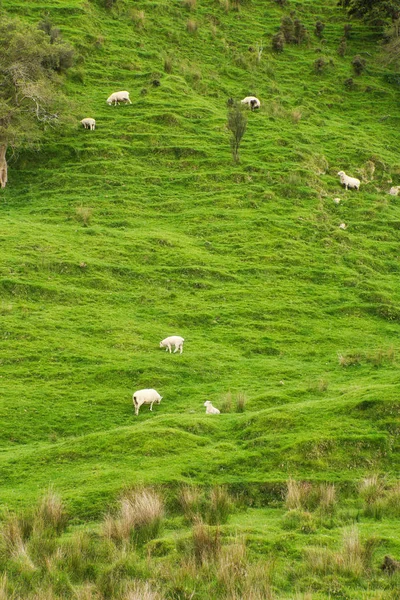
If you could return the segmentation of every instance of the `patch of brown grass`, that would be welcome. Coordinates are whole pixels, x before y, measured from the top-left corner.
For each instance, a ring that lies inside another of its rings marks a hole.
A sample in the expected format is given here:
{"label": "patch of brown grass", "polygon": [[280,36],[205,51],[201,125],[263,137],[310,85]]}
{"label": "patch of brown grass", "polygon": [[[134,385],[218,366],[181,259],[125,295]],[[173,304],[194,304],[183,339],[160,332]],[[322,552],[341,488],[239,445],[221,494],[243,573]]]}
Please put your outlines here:
{"label": "patch of brown grass", "polygon": [[192,34],[196,33],[198,29],[198,24],[195,20],[191,19],[190,18],[187,22],[186,27],[187,31]]}

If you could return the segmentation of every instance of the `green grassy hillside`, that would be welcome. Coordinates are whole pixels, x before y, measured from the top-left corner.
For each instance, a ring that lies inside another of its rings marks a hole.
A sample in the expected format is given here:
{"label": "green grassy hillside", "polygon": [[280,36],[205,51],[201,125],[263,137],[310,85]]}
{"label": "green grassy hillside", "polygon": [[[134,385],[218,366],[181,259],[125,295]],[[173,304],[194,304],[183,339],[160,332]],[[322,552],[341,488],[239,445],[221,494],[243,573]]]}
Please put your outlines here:
{"label": "green grassy hillside", "polygon": [[[272,1],[248,0],[237,10],[215,0],[201,0],[192,11],[179,1],[121,1],[108,12],[97,2],[4,0],[3,9],[37,23],[46,14],[78,51],[80,58],[65,82],[77,126],[48,132],[39,152],[26,151],[10,158],[10,183],[1,194],[1,365],[0,500],[9,506],[28,505],[51,483],[65,498],[73,516],[96,518],[123,486],[137,483],[176,484],[182,482],[235,484],[235,489],[280,490],[287,477],[354,484],[365,474],[382,470],[394,479],[399,473],[398,335],[400,314],[399,269],[399,200],[387,194],[390,185],[399,183],[398,120],[399,91],[380,60],[378,39],[371,29],[355,21],[344,58],[336,54],[346,19],[333,0],[318,3],[294,0],[283,10]],[[232,163],[226,126],[228,97],[240,98],[253,93],[262,100],[261,111],[249,114],[239,166]],[[286,46],[282,55],[271,51],[271,38],[291,8],[309,30],[309,42]],[[155,387],[165,398],[151,413],[144,407],[135,419],[131,392],[143,387]],[[175,333],[186,339],[183,356],[168,354],[158,348],[159,340]],[[203,413],[206,398],[219,407],[231,394],[233,411],[214,420]],[[360,193],[341,190],[336,172],[341,169],[363,180]],[[133,105],[109,107],[105,101],[111,91],[129,89]],[[366,73],[354,77],[350,61],[358,52],[367,58]],[[96,132],[82,130],[78,120],[89,115],[97,120]],[[312,33],[318,18],[327,23],[322,42]],[[244,413],[234,413],[237,394],[247,396]],[[321,55],[327,61],[324,73],[316,75],[313,62]],[[256,59],[256,45],[265,45],[260,62]],[[187,30],[189,19],[198,25],[196,33]],[[352,76],[355,82],[351,90],[343,83]]]}

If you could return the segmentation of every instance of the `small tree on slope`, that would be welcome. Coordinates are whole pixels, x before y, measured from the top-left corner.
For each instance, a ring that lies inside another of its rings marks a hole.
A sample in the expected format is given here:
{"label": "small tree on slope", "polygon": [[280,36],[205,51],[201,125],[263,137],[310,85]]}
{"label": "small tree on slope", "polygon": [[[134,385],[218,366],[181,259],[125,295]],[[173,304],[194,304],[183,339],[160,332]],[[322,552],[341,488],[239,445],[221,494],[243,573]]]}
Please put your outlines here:
{"label": "small tree on slope", "polygon": [[247,117],[244,113],[244,111],[240,103],[235,103],[232,108],[228,112],[228,123],[227,125],[228,129],[231,133],[231,146],[233,159],[235,162],[239,162],[239,150],[240,144],[246,130],[247,122]]}
{"label": "small tree on slope", "polygon": [[63,104],[63,97],[59,90],[61,81],[60,74],[71,62],[73,50],[59,39],[55,42],[46,32],[26,24],[15,18],[9,18],[0,11],[0,187],[5,188],[7,181],[7,168],[6,153],[9,146],[14,148],[37,144],[45,129],[60,121],[59,112]]}

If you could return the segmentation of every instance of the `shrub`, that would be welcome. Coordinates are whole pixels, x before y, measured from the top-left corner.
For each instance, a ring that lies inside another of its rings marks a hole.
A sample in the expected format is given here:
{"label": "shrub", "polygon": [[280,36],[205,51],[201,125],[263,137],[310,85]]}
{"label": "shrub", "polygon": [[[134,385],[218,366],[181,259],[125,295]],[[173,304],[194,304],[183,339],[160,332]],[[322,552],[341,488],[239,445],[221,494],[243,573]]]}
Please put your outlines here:
{"label": "shrub", "polygon": [[307,32],[306,28],[301,22],[299,19],[295,19],[294,24],[294,40],[296,44],[300,44],[304,42],[307,36]]}
{"label": "shrub", "polygon": [[356,75],[360,76],[365,69],[366,65],[366,60],[360,56],[358,54],[357,57],[356,55],[352,61],[352,63],[353,69]]}
{"label": "shrub", "polygon": [[339,56],[344,57],[346,53],[347,46],[347,42],[345,38],[342,38],[342,39],[338,47],[337,53],[338,51]]}
{"label": "shrub", "polygon": [[325,69],[327,65],[326,61],[323,57],[319,57],[319,58],[315,60],[314,65],[314,70],[317,74],[321,74]]}
{"label": "shrub", "polygon": [[278,52],[282,52],[284,49],[285,38],[281,32],[276,33],[272,38],[272,48],[273,50]]}
{"label": "shrub", "polygon": [[344,85],[346,89],[351,90],[355,88],[355,83],[353,79],[351,78],[349,78],[344,81]]}
{"label": "shrub", "polygon": [[344,38],[346,39],[350,39],[352,31],[352,24],[345,24],[344,27]]}
{"label": "shrub", "polygon": [[190,10],[194,10],[196,8],[197,0],[183,0],[183,6],[188,9]]}
{"label": "shrub", "polygon": [[325,28],[325,23],[324,23],[321,21],[317,21],[315,27],[315,35],[319,38],[321,38],[323,34],[323,32]]}
{"label": "shrub", "polygon": [[195,20],[191,19],[190,18],[187,22],[186,27],[187,31],[192,34],[197,32],[198,26],[197,22]]}
{"label": "shrub", "polygon": [[227,127],[231,134],[231,138],[230,143],[234,162],[238,163],[240,159],[239,158],[239,148],[247,126],[247,117],[244,113],[243,108],[240,103],[235,103],[233,107],[228,110],[228,120]]}
{"label": "shrub", "polygon": [[295,27],[293,19],[289,16],[284,16],[282,19],[280,29],[281,33],[283,34],[284,40],[287,43],[291,43],[295,42]]}

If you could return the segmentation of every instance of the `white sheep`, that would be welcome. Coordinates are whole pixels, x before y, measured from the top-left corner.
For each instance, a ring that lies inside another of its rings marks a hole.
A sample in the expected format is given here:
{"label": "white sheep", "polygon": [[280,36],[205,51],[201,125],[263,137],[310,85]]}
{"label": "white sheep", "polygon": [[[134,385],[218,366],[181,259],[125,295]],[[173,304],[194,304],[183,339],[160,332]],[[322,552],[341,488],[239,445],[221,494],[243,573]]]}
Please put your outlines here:
{"label": "white sheep", "polygon": [[340,178],[340,183],[345,186],[345,190],[353,188],[359,190],[360,184],[361,183],[359,179],[351,177],[346,175],[344,171],[340,171],[339,170],[338,175]]}
{"label": "white sheep", "polygon": [[135,410],[135,415],[138,416],[140,407],[144,404],[150,404],[150,411],[152,411],[153,404],[160,404],[162,398],[155,389],[143,389],[136,391],[133,395],[133,402]]}
{"label": "white sheep", "polygon": [[204,404],[204,405],[206,408],[206,414],[220,414],[220,410],[214,407],[210,401],[206,401]]}
{"label": "white sheep", "polygon": [[333,202],[337,205],[339,205],[341,201],[341,199],[337,197],[335,198],[334,198]]}
{"label": "white sheep", "polygon": [[395,196],[397,196],[398,195],[400,190],[400,186],[394,186],[390,188],[389,194]]}
{"label": "white sheep", "polygon": [[340,229],[345,230],[346,230],[348,226],[344,223],[341,223],[339,226]]}
{"label": "white sheep", "polygon": [[179,349],[181,355],[183,351],[183,346],[184,338],[183,338],[179,336],[171,336],[166,338],[160,342],[160,348],[166,347],[166,351],[169,351],[171,354],[171,346],[175,346],[174,353],[176,353]]}
{"label": "white sheep", "polygon": [[132,104],[129,97],[129,92],[125,91],[118,91],[120,92],[115,92],[109,96],[109,97],[106,102],[111,106],[114,102],[115,107],[118,103],[123,102],[127,103]]}
{"label": "white sheep", "polygon": [[85,118],[80,121],[84,128],[86,129],[95,130],[96,121],[92,118]]}
{"label": "white sheep", "polygon": [[242,104],[246,104],[250,107],[252,111],[255,109],[259,109],[261,105],[259,99],[254,96],[248,96],[241,101]]}

